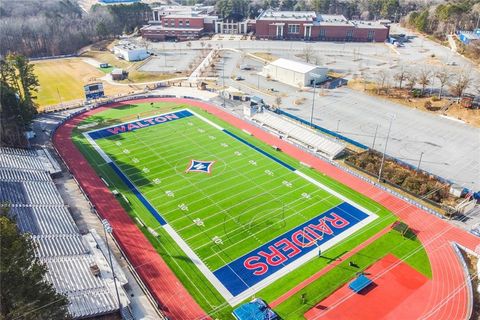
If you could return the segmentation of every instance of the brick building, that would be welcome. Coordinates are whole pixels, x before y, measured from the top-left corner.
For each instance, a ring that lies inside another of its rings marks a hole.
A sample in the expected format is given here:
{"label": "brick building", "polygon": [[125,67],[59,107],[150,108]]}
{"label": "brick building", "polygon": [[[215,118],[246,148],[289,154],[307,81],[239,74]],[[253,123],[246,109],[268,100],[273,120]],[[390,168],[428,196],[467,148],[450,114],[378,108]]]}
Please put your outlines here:
{"label": "brick building", "polygon": [[188,40],[197,39],[202,35],[206,33],[213,33],[215,30],[215,23],[219,18],[213,14],[214,10],[214,6],[204,6],[196,5],[194,6],[162,6],[151,9],[153,18],[148,26],[143,27],[141,30],[142,37],[153,41],[176,40]]}
{"label": "brick building", "polygon": [[301,12],[291,11],[278,11],[266,10],[256,19],[255,34],[258,39],[310,40],[339,41],[354,41],[363,42],[367,41],[376,42],[383,42],[388,38],[389,30],[388,26],[376,22],[354,21],[348,20],[342,15],[318,15],[312,11]]}
{"label": "brick building", "polygon": [[205,34],[221,33],[238,34],[252,33],[259,39],[330,41],[375,42],[383,42],[388,38],[389,27],[382,23],[372,22],[347,20],[343,15],[323,15],[310,11],[297,12],[293,11],[280,11],[266,10],[259,15],[256,20],[233,21],[219,19],[214,13],[216,9],[212,6],[197,6],[161,6],[153,9],[153,18],[148,26],[142,27],[141,32],[143,37],[149,40],[157,41],[172,40],[184,40],[197,39]]}

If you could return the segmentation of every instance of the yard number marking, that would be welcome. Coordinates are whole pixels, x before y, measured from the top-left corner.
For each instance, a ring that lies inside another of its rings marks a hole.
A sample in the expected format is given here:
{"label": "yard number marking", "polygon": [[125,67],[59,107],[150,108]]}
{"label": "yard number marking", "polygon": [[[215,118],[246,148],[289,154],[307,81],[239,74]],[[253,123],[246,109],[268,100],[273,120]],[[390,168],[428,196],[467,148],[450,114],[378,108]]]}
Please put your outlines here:
{"label": "yard number marking", "polygon": [[311,195],[307,193],[303,192],[301,196],[306,199],[310,199],[311,197]]}
{"label": "yard number marking", "polygon": [[223,245],[223,241],[220,237],[216,236],[212,238],[212,240],[215,244],[219,245]]}
{"label": "yard number marking", "polygon": [[284,185],[288,187],[292,187],[292,183],[288,181],[285,180],[281,183]]}
{"label": "yard number marking", "polygon": [[188,211],[188,206],[183,203],[177,206],[183,211]]}
{"label": "yard number marking", "polygon": [[265,173],[270,176],[273,176],[275,174],[270,170],[265,170]]}
{"label": "yard number marking", "polygon": [[198,218],[197,218],[193,220],[194,224],[198,226],[204,226],[204,223],[202,219]]}
{"label": "yard number marking", "polygon": [[169,190],[168,190],[164,192],[166,193],[165,194],[169,197],[174,197],[174,192]]}

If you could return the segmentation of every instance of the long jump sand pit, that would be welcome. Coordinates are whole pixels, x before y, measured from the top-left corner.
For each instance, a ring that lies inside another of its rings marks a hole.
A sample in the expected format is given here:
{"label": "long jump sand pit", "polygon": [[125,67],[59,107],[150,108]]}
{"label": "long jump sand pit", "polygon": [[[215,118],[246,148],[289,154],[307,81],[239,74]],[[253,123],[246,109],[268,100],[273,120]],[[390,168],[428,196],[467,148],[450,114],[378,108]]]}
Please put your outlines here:
{"label": "long jump sand pit", "polygon": [[[363,290],[357,294],[348,288],[348,283],[305,313],[305,318],[309,320],[318,319],[326,320],[353,319],[361,320],[364,319],[395,319],[395,309],[400,306],[418,289],[428,282],[428,278],[423,275],[404,262],[400,260],[392,254],[389,254],[364,271],[366,276],[373,280],[373,284]],[[414,309],[416,306],[409,305]],[[421,305],[422,301],[417,302]]]}

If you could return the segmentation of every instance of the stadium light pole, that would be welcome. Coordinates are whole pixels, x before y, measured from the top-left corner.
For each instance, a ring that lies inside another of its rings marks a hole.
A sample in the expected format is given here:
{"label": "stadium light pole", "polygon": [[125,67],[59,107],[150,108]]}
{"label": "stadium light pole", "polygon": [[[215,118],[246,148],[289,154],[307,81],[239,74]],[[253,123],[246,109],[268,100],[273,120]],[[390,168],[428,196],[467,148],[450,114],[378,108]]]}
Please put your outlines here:
{"label": "stadium light pole", "polygon": [[222,77],[223,95],[223,107],[226,107],[225,88],[225,56],[222,56],[223,63],[222,64]]}
{"label": "stadium light pole", "polygon": [[395,120],[395,116],[393,113],[390,118],[389,128],[388,129],[387,136],[384,148],[384,152],[383,152],[381,164],[378,177],[378,182],[382,181],[381,180],[381,177],[383,170],[384,165],[385,157],[386,152],[389,138],[392,125],[394,118]]}
{"label": "stadium light pole", "polygon": [[111,251],[109,245],[107,234],[107,233],[111,234],[113,230],[107,219],[104,219],[101,221],[103,226],[105,239],[107,247],[109,258],[110,265],[114,282],[116,294],[119,306],[119,311],[121,312],[122,307],[118,289],[116,279],[115,273],[112,262]]}
{"label": "stadium light pole", "polygon": [[313,125],[313,118],[315,102],[316,89],[316,85],[317,79],[321,77],[321,75],[319,74],[313,73],[309,74],[311,75],[314,81],[313,82],[313,95],[311,111],[310,124],[312,127]]}

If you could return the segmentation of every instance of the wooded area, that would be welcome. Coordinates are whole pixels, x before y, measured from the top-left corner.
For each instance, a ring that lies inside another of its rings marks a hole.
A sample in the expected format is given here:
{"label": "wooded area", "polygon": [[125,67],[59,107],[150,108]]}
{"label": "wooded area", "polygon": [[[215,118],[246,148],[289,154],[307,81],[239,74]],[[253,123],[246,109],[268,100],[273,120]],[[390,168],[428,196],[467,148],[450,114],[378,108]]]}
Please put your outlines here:
{"label": "wooded area", "polygon": [[37,112],[37,106],[34,101],[35,99],[35,93],[39,84],[37,79],[33,72],[33,67],[25,56],[15,55],[7,55],[4,59],[0,60],[0,146],[6,145],[13,146],[25,146],[26,142],[24,132],[30,124],[34,116]]}
{"label": "wooded area", "polygon": [[242,19],[247,17],[254,18],[262,11],[270,8],[275,9],[300,11],[311,10],[319,13],[330,14],[343,14],[349,19],[377,19],[384,18],[393,20],[397,20],[402,15],[418,8],[416,1],[384,0],[348,0],[350,1],[340,0],[265,0],[261,1],[241,0],[220,0],[218,1],[204,1],[203,3],[215,5],[220,16],[236,19]]}
{"label": "wooded area", "polygon": [[30,57],[53,56],[57,55],[72,54],[82,47],[97,41],[114,37],[126,33],[130,33],[140,26],[146,23],[151,14],[151,10],[148,5],[140,3],[125,5],[105,6],[97,5],[93,6],[88,14],[83,11],[74,0],[25,0],[23,1],[2,1],[0,9],[0,54],[17,53]]}

